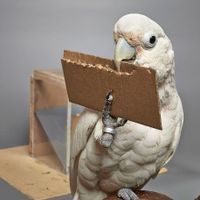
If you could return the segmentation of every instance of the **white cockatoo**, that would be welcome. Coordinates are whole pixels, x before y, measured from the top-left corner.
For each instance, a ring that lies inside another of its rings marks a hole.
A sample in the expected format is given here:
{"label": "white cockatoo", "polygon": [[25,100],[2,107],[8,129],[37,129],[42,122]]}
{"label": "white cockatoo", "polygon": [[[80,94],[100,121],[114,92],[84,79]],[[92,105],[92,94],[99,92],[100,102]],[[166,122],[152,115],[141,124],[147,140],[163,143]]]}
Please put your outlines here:
{"label": "white cockatoo", "polygon": [[134,200],[138,199],[134,192],[135,189],[139,189],[153,177],[157,175],[159,171],[172,157],[177,147],[180,138],[183,121],[183,112],[181,100],[177,92],[174,75],[174,53],[171,42],[160,26],[152,20],[145,16],[140,14],[129,14],[120,18],[115,25],[114,30],[114,38],[116,42],[114,62],[116,63],[117,70],[120,70],[120,64],[122,60],[136,65],[154,69],[156,72],[161,115],[163,129],[160,130],[133,122],[115,118],[110,115],[110,109],[113,98],[111,91],[107,94],[103,114],[92,110],[85,110],[81,116],[72,140],[71,153],[70,180],[72,193],[74,195],[74,200],[102,200],[111,194],[116,192],[121,199],[128,200]]}

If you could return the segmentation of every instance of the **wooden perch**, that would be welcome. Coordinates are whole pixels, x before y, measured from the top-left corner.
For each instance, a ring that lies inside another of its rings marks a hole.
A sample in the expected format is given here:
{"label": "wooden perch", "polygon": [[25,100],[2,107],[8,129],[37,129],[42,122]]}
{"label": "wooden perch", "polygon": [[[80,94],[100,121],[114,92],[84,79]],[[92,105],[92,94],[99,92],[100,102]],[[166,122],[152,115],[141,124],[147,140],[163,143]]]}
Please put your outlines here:
{"label": "wooden perch", "polygon": [[[166,195],[151,191],[139,190],[134,192],[136,193],[137,197],[138,196],[140,200],[173,200],[170,197],[166,196]],[[115,195],[113,195],[109,197],[103,200],[122,200]]]}
{"label": "wooden perch", "polygon": [[200,195],[195,199],[196,200],[200,200]]}

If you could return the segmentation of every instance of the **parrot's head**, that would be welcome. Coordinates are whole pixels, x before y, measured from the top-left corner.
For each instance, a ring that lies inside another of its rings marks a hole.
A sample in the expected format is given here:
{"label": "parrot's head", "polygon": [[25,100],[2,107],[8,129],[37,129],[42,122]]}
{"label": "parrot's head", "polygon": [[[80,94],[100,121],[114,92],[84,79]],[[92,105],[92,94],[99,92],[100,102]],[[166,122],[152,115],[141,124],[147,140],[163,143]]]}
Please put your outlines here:
{"label": "parrot's head", "polygon": [[140,66],[152,68],[156,71],[158,82],[162,83],[165,78],[170,74],[174,73],[174,54],[171,43],[161,27],[155,22],[149,18],[143,15],[139,14],[127,14],[119,19],[116,23],[114,29],[114,39],[116,43],[114,58],[115,64],[119,72],[120,68],[121,61],[126,61],[135,65]]}

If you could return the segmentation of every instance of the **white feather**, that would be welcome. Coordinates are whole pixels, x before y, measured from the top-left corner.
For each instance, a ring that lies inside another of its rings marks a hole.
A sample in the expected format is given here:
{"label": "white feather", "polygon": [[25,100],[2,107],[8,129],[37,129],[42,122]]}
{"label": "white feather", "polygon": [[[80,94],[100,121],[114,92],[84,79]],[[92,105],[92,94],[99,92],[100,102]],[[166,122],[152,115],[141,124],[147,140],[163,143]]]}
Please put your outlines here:
{"label": "white feather", "polygon": [[[102,121],[99,115],[90,111],[84,113],[79,123],[74,137],[72,149],[72,164],[71,172],[73,176],[72,182],[78,183],[75,186],[80,200],[102,200],[110,193],[115,192],[123,187],[138,188],[145,184],[149,179],[154,177],[158,172],[172,157],[178,145],[181,133],[183,122],[183,113],[182,104],[177,92],[174,76],[174,54],[171,43],[161,27],[156,23],[145,16],[137,14],[130,14],[121,18],[116,24],[114,30],[114,36],[115,40],[123,36],[127,40],[133,37],[133,43],[139,47],[139,51],[133,63],[151,68],[156,70],[158,85],[158,93],[159,93],[163,130],[159,130],[129,121],[122,127],[116,129],[117,132],[111,147],[107,149],[101,146],[98,141],[102,134]],[[143,48],[142,43],[144,34],[149,31],[154,33],[158,37],[156,45],[151,49]]]}

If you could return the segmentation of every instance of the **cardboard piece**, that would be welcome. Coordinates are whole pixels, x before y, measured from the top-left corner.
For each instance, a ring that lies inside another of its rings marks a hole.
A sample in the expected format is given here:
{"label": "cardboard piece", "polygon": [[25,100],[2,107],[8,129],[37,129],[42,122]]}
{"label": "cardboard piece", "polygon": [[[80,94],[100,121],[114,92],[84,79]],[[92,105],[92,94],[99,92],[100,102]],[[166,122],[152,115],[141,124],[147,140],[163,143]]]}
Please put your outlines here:
{"label": "cardboard piece", "polygon": [[124,62],[121,66],[121,72],[114,71],[115,67],[113,60],[106,59],[76,52],[64,51],[64,56],[62,60],[62,63],[67,90],[70,101],[98,111],[103,111],[105,97],[108,91],[112,90],[114,99],[113,101],[111,114],[116,117],[120,117],[149,126],[159,129],[162,129],[157,89],[156,80],[156,73],[154,70],[135,66]]}

